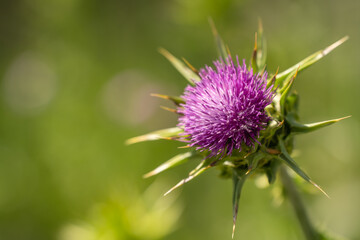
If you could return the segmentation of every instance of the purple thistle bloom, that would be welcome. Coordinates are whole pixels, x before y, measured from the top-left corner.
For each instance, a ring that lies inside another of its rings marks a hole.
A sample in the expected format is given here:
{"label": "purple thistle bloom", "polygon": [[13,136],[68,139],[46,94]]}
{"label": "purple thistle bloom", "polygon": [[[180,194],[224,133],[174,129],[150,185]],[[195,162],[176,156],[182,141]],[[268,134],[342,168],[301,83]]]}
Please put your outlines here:
{"label": "purple thistle bloom", "polygon": [[231,155],[234,150],[242,151],[242,144],[252,147],[259,136],[260,131],[266,128],[268,122],[271,118],[266,113],[264,108],[271,103],[275,93],[272,89],[273,85],[267,88],[267,71],[261,75],[254,74],[252,68],[249,72],[246,68],[245,59],[241,67],[237,56],[237,64],[236,66],[230,57],[227,65],[223,60],[214,62],[215,70],[208,66],[200,70],[201,81],[197,82],[195,86],[187,86],[184,93],[183,98],[186,102],[179,107],[178,112],[183,115],[180,117],[178,126],[184,129],[184,137],[190,141],[189,146],[195,146],[197,150],[203,151],[206,150],[211,152],[210,156],[218,155],[223,157],[223,154]]}

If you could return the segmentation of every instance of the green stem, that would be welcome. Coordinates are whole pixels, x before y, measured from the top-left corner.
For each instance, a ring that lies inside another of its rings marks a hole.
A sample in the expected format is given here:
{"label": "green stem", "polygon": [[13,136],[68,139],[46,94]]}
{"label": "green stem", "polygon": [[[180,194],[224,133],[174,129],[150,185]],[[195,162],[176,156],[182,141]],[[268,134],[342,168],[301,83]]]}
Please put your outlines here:
{"label": "green stem", "polygon": [[318,240],[319,236],[317,232],[314,228],[307,213],[305,206],[295,185],[292,179],[289,175],[284,165],[280,169],[280,173],[281,179],[287,195],[293,207],[302,229],[305,235],[307,240]]}

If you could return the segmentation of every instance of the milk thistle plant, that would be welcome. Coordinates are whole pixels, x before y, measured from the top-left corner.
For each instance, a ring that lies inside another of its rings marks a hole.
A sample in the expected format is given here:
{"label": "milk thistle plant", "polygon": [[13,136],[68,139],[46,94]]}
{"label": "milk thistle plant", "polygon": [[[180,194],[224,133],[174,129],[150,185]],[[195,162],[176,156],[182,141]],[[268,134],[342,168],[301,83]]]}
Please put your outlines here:
{"label": "milk thistle plant", "polygon": [[299,73],[314,64],[348,39],[348,37],[343,38],[322,50],[316,52],[286,70],[279,73],[268,73],[266,66],[266,46],[261,21],[258,31],[255,35],[255,45],[249,65],[237,56],[233,58],[228,48],[218,34],[214,24],[210,21],[212,30],[218,50],[219,56],[218,60],[214,61],[214,67],[206,66],[198,71],[186,60],[181,61],[164,49],[160,49],[160,53],[166,57],[171,63],[188,81],[188,85],[181,97],[156,94],[152,95],[174,102],[176,109],[165,108],[179,115],[176,127],[161,130],[127,140],[127,144],[162,139],[184,142],[187,151],[175,156],[144,176],[151,177],[194,158],[201,159],[198,166],[189,173],[187,177],[182,180],[168,191],[165,195],[210,169],[216,167],[220,169],[222,176],[232,178],[233,184],[233,238],[241,191],[245,181],[251,176],[265,175],[269,183],[273,183],[279,174],[285,192],[293,205],[302,228],[307,239],[329,239],[312,225],[292,178],[287,171],[290,169],[303,179],[328,196],[299,166],[291,156],[294,146],[294,137],[299,134],[311,132],[330,125],[347,117],[307,124],[300,123],[298,113],[298,93],[291,91],[294,81]]}

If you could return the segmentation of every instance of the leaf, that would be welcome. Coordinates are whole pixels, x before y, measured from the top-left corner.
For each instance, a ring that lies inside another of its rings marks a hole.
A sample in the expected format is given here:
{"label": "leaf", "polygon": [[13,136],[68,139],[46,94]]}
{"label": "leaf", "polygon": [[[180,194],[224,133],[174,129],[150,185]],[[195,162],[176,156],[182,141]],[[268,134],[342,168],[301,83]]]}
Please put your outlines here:
{"label": "leaf", "polygon": [[263,33],[263,28],[261,19],[259,19],[258,27],[257,40],[257,55],[256,57],[257,69],[263,69],[265,66],[267,54],[267,49],[266,40]]}
{"label": "leaf", "polygon": [[190,152],[183,153],[175,156],[170,159],[162,164],[152,171],[144,175],[143,177],[146,178],[156,175],[166,170],[170,169],[174,167],[182,164],[188,161],[190,158],[195,156],[196,154],[196,153],[192,151]]}
{"label": "leaf", "polygon": [[180,97],[172,96],[165,95],[161,94],[158,94],[152,93],[151,96],[160,98],[172,101],[174,103],[178,106],[185,103],[185,100]]}
{"label": "leaf", "polygon": [[209,23],[214,37],[218,52],[220,58],[227,62],[227,60],[230,54],[227,50],[223,41],[219,35],[214,23],[212,19],[210,17],[209,19]]}
{"label": "leaf", "polygon": [[284,161],[288,166],[302,178],[306,181],[310,183],[318,189],[326,196],[329,198],[328,194],[318,185],[310,179],[310,177],[302,170],[300,168],[297,164],[291,157],[287,151],[284,143],[282,139],[279,138],[279,143],[280,149],[282,153],[278,156],[280,160]]}
{"label": "leaf", "polygon": [[246,172],[245,170],[233,169],[233,200],[232,198],[233,206],[233,223],[232,238],[234,238],[234,234],[235,230],[237,217],[238,211],[239,202],[243,185],[246,179]]}
{"label": "leaf", "polygon": [[173,128],[169,128],[156,131],[143,135],[129,139],[124,143],[127,145],[145,141],[150,141],[162,139],[171,139],[171,137],[179,136],[178,135],[178,134],[183,132],[182,128],[174,127]]}
{"label": "leaf", "polygon": [[281,86],[282,82],[294,71],[299,67],[298,71],[300,72],[318,61],[328,54],[343,43],[350,37],[346,36],[329,46],[324,49],[318,51],[304,59],[303,60],[284,71],[278,74],[277,77],[276,82],[278,86]]}
{"label": "leaf", "polygon": [[314,131],[333,124],[345,119],[346,119],[352,116],[348,116],[336,119],[328,120],[320,122],[313,123],[307,124],[302,124],[297,122],[292,116],[293,115],[289,115],[286,119],[290,124],[291,128],[291,133],[296,133],[294,134],[301,133],[306,133]]}
{"label": "leaf", "polygon": [[174,67],[188,80],[190,84],[194,85],[194,83],[199,81],[201,80],[200,77],[189,68],[181,61],[175,57],[170,53],[166,50],[162,48],[160,48],[159,51],[165,58],[167,58]]}

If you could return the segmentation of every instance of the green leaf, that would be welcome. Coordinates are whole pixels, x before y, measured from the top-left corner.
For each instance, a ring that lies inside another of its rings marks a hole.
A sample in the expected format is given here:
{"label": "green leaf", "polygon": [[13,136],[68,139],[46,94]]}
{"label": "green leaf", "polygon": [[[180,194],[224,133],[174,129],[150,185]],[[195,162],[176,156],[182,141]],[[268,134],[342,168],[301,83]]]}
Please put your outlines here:
{"label": "green leaf", "polygon": [[269,184],[273,184],[275,182],[278,169],[281,162],[276,158],[272,158],[270,162],[270,165],[265,168],[265,173]]}
{"label": "green leaf", "polygon": [[282,82],[299,67],[298,71],[300,72],[318,61],[328,54],[343,43],[350,37],[346,36],[329,46],[324,49],[318,51],[299,62],[288,69],[278,74],[277,77],[276,82],[278,86],[281,86]]}
{"label": "green leaf", "polygon": [[165,58],[167,58],[174,67],[188,80],[190,84],[194,85],[194,83],[199,81],[201,80],[199,76],[189,68],[181,61],[175,57],[170,53],[166,50],[162,48],[160,48],[159,51]]}
{"label": "green leaf", "polygon": [[233,205],[233,223],[232,238],[234,238],[234,234],[236,225],[236,221],[238,212],[239,202],[243,185],[246,179],[246,170],[238,169],[233,169],[233,197],[232,201]]}
{"label": "green leaf", "polygon": [[172,139],[172,137],[177,137],[179,133],[182,133],[183,131],[182,129],[177,127],[173,127],[173,128],[164,129],[156,131],[143,135],[129,139],[124,143],[128,145],[132,144],[145,141],[150,141],[162,139]]}
{"label": "green leaf", "polygon": [[257,55],[256,57],[257,69],[263,69],[265,66],[267,54],[267,49],[266,40],[263,33],[263,28],[261,19],[259,19],[258,29],[257,38]]}
{"label": "green leaf", "polygon": [[170,159],[162,164],[152,171],[144,175],[143,177],[146,178],[156,175],[164,171],[172,168],[186,162],[192,157],[196,156],[196,152],[192,151],[190,152],[183,153],[175,156]]}
{"label": "green leaf", "polygon": [[209,23],[214,37],[218,52],[220,58],[227,62],[227,58],[229,57],[230,53],[228,52],[226,47],[223,41],[219,35],[214,23],[212,19],[210,17],[209,19]]}
{"label": "green leaf", "polygon": [[341,117],[343,118],[334,119],[320,122],[319,122],[307,124],[302,124],[297,122],[292,116],[293,115],[290,115],[286,117],[286,120],[290,123],[291,129],[291,133],[299,134],[302,133],[306,133],[314,131],[333,124],[350,117],[352,116]]}
{"label": "green leaf", "polygon": [[279,140],[279,144],[281,152],[278,157],[279,159],[283,161],[296,173],[302,178],[306,181],[310,183],[318,189],[326,196],[329,198],[328,194],[318,185],[310,179],[310,177],[302,170],[300,168],[297,164],[291,157],[287,151],[287,150],[283,141],[280,137]]}
{"label": "green leaf", "polygon": [[160,98],[172,101],[172,102],[178,106],[185,103],[185,100],[180,97],[175,96],[171,96],[160,94],[158,94],[152,93],[151,96]]}

